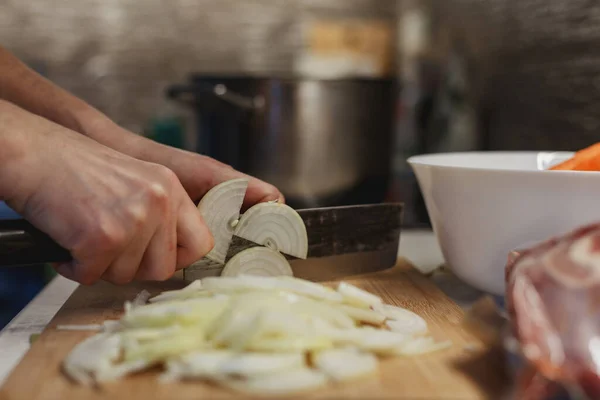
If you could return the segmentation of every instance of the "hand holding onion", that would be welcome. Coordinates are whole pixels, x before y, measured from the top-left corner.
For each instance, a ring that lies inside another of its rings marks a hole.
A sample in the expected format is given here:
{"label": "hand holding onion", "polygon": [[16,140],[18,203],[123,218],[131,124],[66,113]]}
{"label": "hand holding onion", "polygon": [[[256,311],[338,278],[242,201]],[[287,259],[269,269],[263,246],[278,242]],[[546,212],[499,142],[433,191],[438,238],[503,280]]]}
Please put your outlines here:
{"label": "hand holding onion", "polygon": [[9,205],[35,226],[46,233],[72,254],[74,261],[57,267],[60,274],[86,285],[102,278],[118,284],[126,283],[134,279],[162,280],[170,277],[177,268],[183,268],[208,253],[213,248],[213,238],[201,215],[174,173],[164,166],[136,159],[104,146],[86,137],[8,103],[0,103],[0,125],[11,135],[6,135],[3,169],[0,174],[0,193]]}

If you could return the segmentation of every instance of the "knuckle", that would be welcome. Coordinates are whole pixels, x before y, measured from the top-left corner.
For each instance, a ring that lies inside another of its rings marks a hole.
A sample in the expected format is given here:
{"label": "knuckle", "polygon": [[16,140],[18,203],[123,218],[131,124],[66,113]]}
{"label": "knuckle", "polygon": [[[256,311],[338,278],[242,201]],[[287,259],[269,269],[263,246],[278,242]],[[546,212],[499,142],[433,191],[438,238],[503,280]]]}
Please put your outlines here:
{"label": "knuckle", "polygon": [[134,226],[139,227],[144,224],[148,217],[148,212],[147,208],[138,204],[129,208],[127,211],[128,216],[133,223]]}
{"label": "knuckle", "polygon": [[171,187],[179,182],[179,179],[175,173],[169,168],[162,165],[158,165],[157,168],[157,175],[161,182],[168,187]]}
{"label": "knuckle", "polygon": [[146,187],[145,191],[148,197],[151,201],[155,203],[160,203],[168,201],[168,189],[164,183],[159,181],[155,181],[153,182],[149,182]]}
{"label": "knuckle", "polygon": [[146,192],[151,201],[158,204],[167,203],[173,188],[179,183],[177,176],[173,171],[166,167],[158,165],[155,172],[155,179],[152,181],[147,183]]}
{"label": "knuckle", "polygon": [[111,249],[122,246],[126,239],[126,233],[123,227],[111,219],[106,218],[98,220],[96,224],[94,224],[90,230],[90,238],[95,244],[97,246],[103,249]]}

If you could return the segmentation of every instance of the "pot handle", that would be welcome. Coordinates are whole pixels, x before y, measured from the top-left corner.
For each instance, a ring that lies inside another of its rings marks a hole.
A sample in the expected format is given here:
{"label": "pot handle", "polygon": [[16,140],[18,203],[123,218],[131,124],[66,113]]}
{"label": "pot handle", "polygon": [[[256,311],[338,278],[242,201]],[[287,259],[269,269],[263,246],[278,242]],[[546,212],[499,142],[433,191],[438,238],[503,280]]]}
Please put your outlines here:
{"label": "pot handle", "polygon": [[189,103],[194,103],[197,96],[202,94],[214,96],[230,104],[242,109],[249,110],[257,110],[262,108],[265,102],[263,96],[248,97],[230,90],[224,84],[206,85],[195,84],[193,85],[176,85],[170,86],[167,90],[168,97]]}

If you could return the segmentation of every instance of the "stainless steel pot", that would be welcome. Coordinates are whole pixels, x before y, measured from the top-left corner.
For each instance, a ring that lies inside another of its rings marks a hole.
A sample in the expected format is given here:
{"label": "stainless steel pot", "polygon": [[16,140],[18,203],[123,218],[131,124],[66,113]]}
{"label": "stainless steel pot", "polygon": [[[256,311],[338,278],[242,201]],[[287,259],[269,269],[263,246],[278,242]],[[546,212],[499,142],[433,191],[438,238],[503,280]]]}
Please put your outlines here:
{"label": "stainless steel pot", "polygon": [[395,94],[394,82],[390,80],[327,80],[202,76],[193,76],[190,84],[170,86],[167,92],[169,97],[191,105],[196,111],[198,131],[198,151],[275,185],[284,193],[290,204],[297,206],[319,206],[352,203],[373,203],[383,201],[387,190],[391,159]]}

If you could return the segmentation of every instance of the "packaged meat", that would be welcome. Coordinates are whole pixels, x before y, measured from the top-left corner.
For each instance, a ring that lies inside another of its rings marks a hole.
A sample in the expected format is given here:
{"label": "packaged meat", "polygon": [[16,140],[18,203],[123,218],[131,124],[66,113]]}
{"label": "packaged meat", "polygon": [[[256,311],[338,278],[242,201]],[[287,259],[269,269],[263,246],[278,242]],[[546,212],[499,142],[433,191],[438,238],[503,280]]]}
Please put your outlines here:
{"label": "packaged meat", "polygon": [[562,398],[567,392],[570,399],[600,400],[600,224],[592,224],[573,231],[561,237],[553,238],[527,249],[513,252],[509,255],[506,267],[506,305],[510,323],[510,333],[524,362],[518,374],[515,399],[524,400],[544,400]]}

